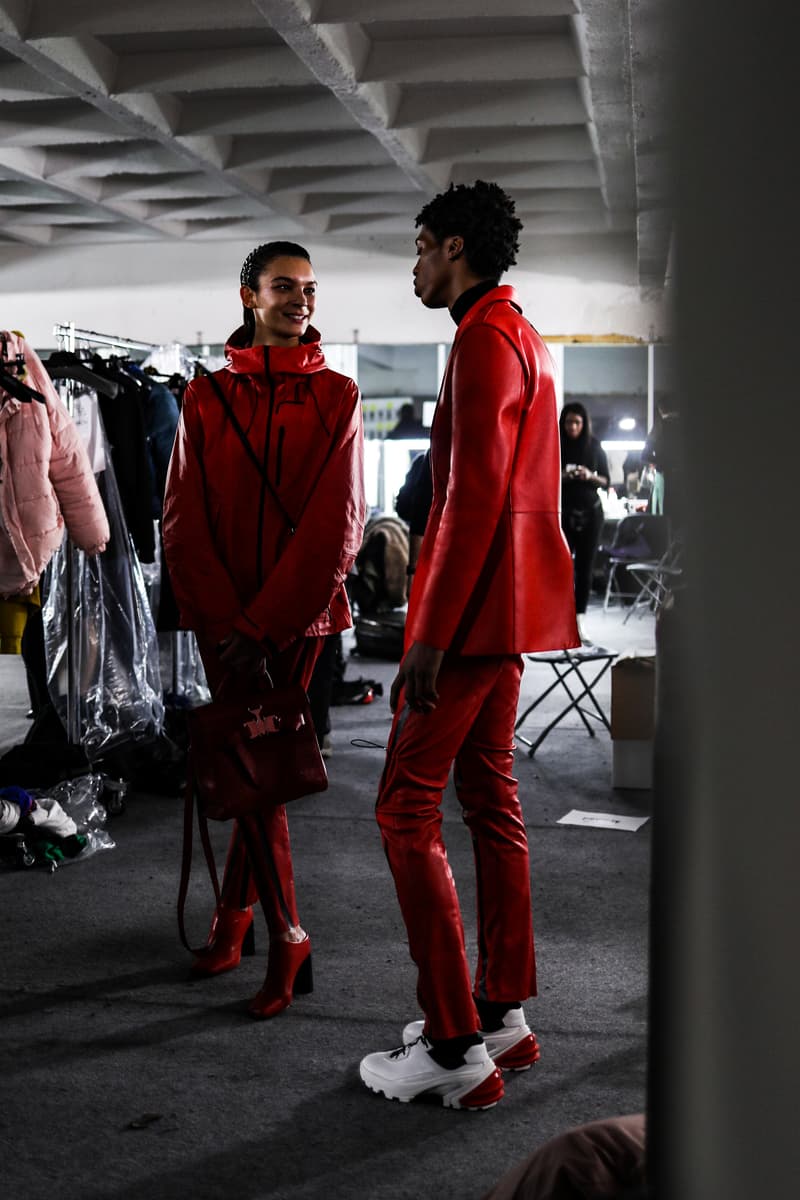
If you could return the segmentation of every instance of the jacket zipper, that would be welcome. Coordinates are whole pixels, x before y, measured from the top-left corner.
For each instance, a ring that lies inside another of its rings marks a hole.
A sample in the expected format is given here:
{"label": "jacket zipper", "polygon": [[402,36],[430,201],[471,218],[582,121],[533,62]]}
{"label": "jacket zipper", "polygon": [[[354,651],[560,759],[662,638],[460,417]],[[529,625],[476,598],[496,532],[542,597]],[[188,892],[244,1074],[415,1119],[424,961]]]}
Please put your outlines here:
{"label": "jacket zipper", "polygon": [[271,374],[269,360],[269,347],[265,344],[264,349],[265,371],[269,388],[269,404],[263,461],[263,470],[260,499],[257,539],[256,573],[259,587],[263,584],[263,540],[264,516],[266,496],[272,421],[275,400],[274,391],[274,382]]}

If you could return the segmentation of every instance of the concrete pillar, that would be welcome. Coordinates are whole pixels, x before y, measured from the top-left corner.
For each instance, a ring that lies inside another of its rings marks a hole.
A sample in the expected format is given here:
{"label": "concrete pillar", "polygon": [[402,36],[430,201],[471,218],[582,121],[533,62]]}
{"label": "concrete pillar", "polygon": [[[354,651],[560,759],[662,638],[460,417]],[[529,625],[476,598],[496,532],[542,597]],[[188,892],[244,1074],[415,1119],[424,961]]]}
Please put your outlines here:
{"label": "concrete pillar", "polygon": [[791,177],[797,170],[796,48],[777,13],[723,0],[680,0],[676,177],[679,203],[676,265],[679,390],[684,412],[687,495],[691,507],[685,620],[667,689],[671,700],[656,792],[653,949],[655,994],[652,1087],[652,1149],[659,1200],[749,1200],[800,1195],[800,1151],[797,1114],[800,1083],[800,799],[797,517],[799,502],[797,204]]}

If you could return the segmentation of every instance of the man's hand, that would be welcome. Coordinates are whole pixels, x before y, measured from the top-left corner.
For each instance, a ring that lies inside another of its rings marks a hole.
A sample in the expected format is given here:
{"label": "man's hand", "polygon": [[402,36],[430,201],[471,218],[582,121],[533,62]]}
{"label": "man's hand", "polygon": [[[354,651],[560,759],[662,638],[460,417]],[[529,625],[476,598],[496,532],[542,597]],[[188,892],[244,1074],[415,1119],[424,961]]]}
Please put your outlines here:
{"label": "man's hand", "polygon": [[256,642],[235,629],[217,645],[220,663],[229,671],[241,674],[254,675],[264,670],[266,665],[266,656],[262,647]]}
{"label": "man's hand", "polygon": [[424,713],[430,712],[435,708],[439,698],[436,689],[436,681],[445,651],[415,641],[410,648],[401,662],[398,673],[392,685],[390,695],[390,707],[392,712],[396,711],[401,689],[405,687],[406,702],[413,711]]}

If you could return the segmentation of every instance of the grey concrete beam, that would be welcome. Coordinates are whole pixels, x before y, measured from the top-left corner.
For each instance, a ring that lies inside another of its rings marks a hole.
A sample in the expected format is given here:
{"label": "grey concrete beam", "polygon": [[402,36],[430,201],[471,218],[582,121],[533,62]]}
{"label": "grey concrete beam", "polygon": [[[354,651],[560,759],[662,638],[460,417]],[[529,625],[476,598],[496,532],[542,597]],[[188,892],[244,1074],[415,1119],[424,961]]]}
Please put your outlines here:
{"label": "grey concrete beam", "polygon": [[33,6],[32,0],[0,0],[0,33],[8,34],[14,37],[26,37],[29,28]]}
{"label": "grey concrete beam", "polygon": [[490,140],[469,130],[432,130],[428,138],[424,162],[448,161],[480,164],[485,160],[513,163],[594,161],[593,148],[584,127],[562,127],[564,128],[527,130],[509,129],[494,129]]}
{"label": "grey concrete beam", "polygon": [[206,92],[222,89],[306,86],[314,81],[314,77],[288,48],[281,46],[254,46],[230,47],[224,46],[216,49],[158,52],[126,55],[120,58],[114,88],[115,93],[122,95],[129,92],[170,93],[189,93]]}
{"label": "grey concrete beam", "polygon": [[[70,44],[69,39],[42,39],[35,44],[24,41],[18,34],[8,32],[8,1],[5,10],[0,9],[0,36],[0,47],[26,63],[47,78],[52,79],[101,112],[109,115],[133,137],[151,139],[159,149],[172,154],[172,160],[163,164],[163,170],[174,171],[183,165],[190,170],[200,170],[207,174],[212,182],[224,180],[241,192],[257,199],[266,213],[276,213],[276,207],[263,189],[251,183],[245,173],[234,176],[225,171],[225,160],[230,148],[230,139],[193,136],[174,138],[173,129],[179,118],[180,102],[172,95],[154,96],[146,92],[124,97],[109,94],[109,85],[117,80],[118,60],[94,39],[85,37]],[[320,231],[325,225],[321,220],[311,225],[310,232]]]}
{"label": "grey concrete beam", "polygon": [[480,172],[476,171],[475,166],[468,163],[454,163],[452,178],[455,183],[473,183],[477,176],[495,181],[514,194],[516,188],[597,188],[601,182],[596,162],[578,162],[566,163],[554,161],[546,163],[510,165],[501,161],[496,163],[486,162],[480,163]]}
{"label": "grey concrete beam", "polygon": [[53,81],[46,80],[26,64],[18,62],[0,64],[0,103],[46,100],[56,97],[68,96],[72,94],[67,89]]}
{"label": "grey concrete beam", "polygon": [[[463,19],[497,16],[497,4],[487,0],[459,0],[457,6],[450,0],[365,0],[318,0],[312,7],[312,20],[319,22],[339,22],[356,21],[364,24],[377,21],[386,22],[437,21],[456,17]],[[535,17],[572,15],[578,11],[577,0],[503,0],[503,15],[509,17]]]}
{"label": "grey concrete beam", "polygon": [[361,82],[386,81],[402,84],[463,82],[465,78],[479,83],[494,81],[501,83],[578,77],[583,71],[572,41],[565,37],[538,37],[534,38],[492,37],[470,38],[460,37],[394,41],[374,43],[365,67],[360,76]]}
{"label": "grey concrete beam", "polygon": [[272,171],[270,185],[272,194],[283,192],[294,192],[303,194],[341,192],[349,193],[362,190],[374,192],[391,191],[406,191],[419,195],[412,181],[395,165],[381,167],[363,168],[343,168],[332,175],[328,169],[297,168],[292,170],[278,169]]}
{"label": "grey concrete beam", "polygon": [[44,213],[33,205],[21,210],[6,210],[3,214],[3,225],[7,225],[41,227],[43,215],[50,226],[82,224],[102,224],[118,220],[118,215],[98,208],[90,209],[84,204],[72,204],[66,203],[62,205],[49,205]]}
{"label": "grey concrete beam", "polygon": [[661,5],[653,0],[627,0],[631,54],[632,127],[637,199],[637,247],[641,287],[661,289],[665,286],[673,220],[674,190],[670,115],[674,108],[673,77],[677,60],[673,26]]}
{"label": "grey concrete beam", "polygon": [[203,30],[252,28],[254,21],[251,0],[193,0],[188,4],[166,3],[162,0],[138,0],[134,3],[112,3],[106,0],[38,0],[30,13],[27,37],[69,36],[90,33],[100,36],[137,33],[192,32]]}
{"label": "grey concrete beam", "polygon": [[10,109],[11,117],[7,116],[9,108],[0,110],[0,140],[6,146],[51,146],[87,143],[106,144],[112,142],[129,140],[130,135],[124,131],[107,115],[71,99],[67,101],[34,106],[16,104]]}
{"label": "grey concrete beam", "polygon": [[41,225],[34,227],[28,227],[4,222],[0,231],[0,241],[5,242],[21,243],[28,246],[39,247],[49,245],[53,238],[53,230],[51,226]]}
{"label": "grey concrete beam", "polygon": [[304,198],[303,212],[324,211],[333,214],[346,213],[368,215],[378,210],[384,213],[399,213],[408,216],[416,215],[422,204],[421,198],[418,192],[355,192],[342,194],[332,193],[310,193]]}
{"label": "grey concrete beam", "polygon": [[290,93],[259,90],[242,96],[188,97],[183,102],[179,128],[175,131],[181,134],[230,135],[241,136],[266,133],[285,134],[349,130],[360,128],[344,107],[315,81],[314,86],[304,89],[292,89]]}
{"label": "grey concrete beam", "polygon": [[618,0],[593,0],[591,5],[584,5],[582,14],[573,20],[574,35],[584,69],[580,85],[589,119],[589,132],[595,148],[605,201],[610,212],[633,212],[635,207],[635,183],[633,153],[630,135],[631,114],[629,41],[623,3]]}
{"label": "grey concrete beam", "polygon": [[98,194],[100,198],[112,199],[122,196],[127,198],[148,200],[171,199],[201,198],[239,194],[232,186],[219,182],[215,187],[205,175],[186,173],[171,175],[161,172],[155,177],[140,176],[137,177],[114,175],[102,180]]}
{"label": "grey concrete beam", "polygon": [[320,167],[345,168],[351,166],[384,166],[388,157],[384,148],[366,133],[365,132],[319,133],[300,140],[291,135],[237,137],[234,142],[228,164],[230,168],[261,166],[290,168],[297,167]]}
{"label": "grey concrete beam", "polygon": [[320,82],[332,92],[360,126],[380,143],[388,154],[418,189],[431,190],[438,182],[419,165],[416,142],[387,128],[400,91],[381,87],[368,87],[357,77],[372,50],[359,26],[315,26],[311,24],[309,7],[300,0],[252,0],[255,6]]}
{"label": "grey concrete beam", "polygon": [[418,126],[433,127],[442,123],[449,128],[469,127],[486,128],[497,126],[513,126],[579,124],[585,122],[587,114],[574,79],[552,81],[482,84],[470,81],[446,84],[403,85],[392,127]]}
{"label": "grey concrete beam", "polygon": [[[48,167],[53,153],[26,148],[12,148],[3,153],[3,172],[7,178],[13,178],[38,185],[46,183],[51,192],[59,192],[67,202],[78,202],[85,206],[89,214],[96,211],[116,221],[122,216],[138,225],[143,223],[120,212],[118,205],[97,199],[98,188],[92,180],[85,179],[65,181],[48,177]],[[147,226],[151,234],[160,237],[176,236],[179,230],[167,224]]]}

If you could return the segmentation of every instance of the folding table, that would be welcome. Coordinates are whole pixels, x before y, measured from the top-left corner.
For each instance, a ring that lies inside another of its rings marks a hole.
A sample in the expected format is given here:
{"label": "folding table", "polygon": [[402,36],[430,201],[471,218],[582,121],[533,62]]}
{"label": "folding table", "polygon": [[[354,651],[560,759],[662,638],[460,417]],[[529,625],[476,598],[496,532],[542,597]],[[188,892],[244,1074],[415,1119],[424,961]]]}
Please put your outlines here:
{"label": "folding table", "polygon": [[[524,658],[533,663],[546,663],[551,666],[556,678],[524,711],[518,718],[515,724],[516,739],[528,746],[527,757],[533,757],[537,749],[552,730],[573,711],[579,715],[589,735],[595,737],[595,731],[588,718],[598,721],[610,732],[610,722],[594,694],[594,689],[618,656],[616,652],[595,645],[560,651],[527,654]],[[564,688],[570,702],[539,734],[534,742],[519,733],[531,713],[554,691],[560,687]],[[583,707],[581,703],[585,698],[590,707]],[[584,669],[591,665],[591,673]]]}

